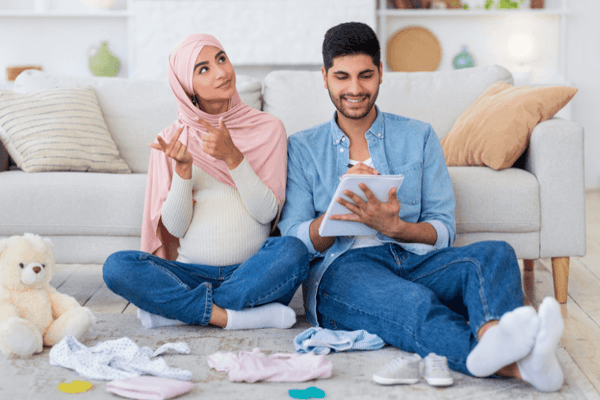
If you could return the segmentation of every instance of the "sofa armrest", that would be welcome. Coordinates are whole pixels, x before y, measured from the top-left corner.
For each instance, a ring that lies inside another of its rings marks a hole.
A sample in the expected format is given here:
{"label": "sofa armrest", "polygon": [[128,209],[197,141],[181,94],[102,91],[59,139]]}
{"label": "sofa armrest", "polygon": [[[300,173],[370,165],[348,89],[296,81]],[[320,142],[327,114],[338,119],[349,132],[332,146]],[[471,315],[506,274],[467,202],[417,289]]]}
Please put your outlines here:
{"label": "sofa armrest", "polygon": [[0,173],[9,169],[9,156],[7,151],[4,146],[0,142]]}
{"label": "sofa armrest", "polygon": [[525,169],[535,175],[539,183],[540,189],[541,228],[540,235],[540,258],[555,257],[584,256],[586,250],[585,205],[584,160],[584,134],[583,129],[578,123],[556,118],[537,124],[532,133],[526,162]]}

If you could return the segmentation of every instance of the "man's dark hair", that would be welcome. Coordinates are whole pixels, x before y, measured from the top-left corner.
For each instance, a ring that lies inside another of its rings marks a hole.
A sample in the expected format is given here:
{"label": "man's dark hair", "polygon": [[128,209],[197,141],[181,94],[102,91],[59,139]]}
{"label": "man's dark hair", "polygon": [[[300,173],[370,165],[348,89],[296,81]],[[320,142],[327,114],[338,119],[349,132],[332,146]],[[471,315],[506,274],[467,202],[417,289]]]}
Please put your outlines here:
{"label": "man's dark hair", "polygon": [[326,32],[322,50],[324,66],[327,71],[332,67],[334,58],[340,56],[351,55],[359,53],[365,54],[371,57],[378,68],[380,64],[380,45],[377,37],[373,29],[364,23],[356,22],[343,23],[331,28]]}

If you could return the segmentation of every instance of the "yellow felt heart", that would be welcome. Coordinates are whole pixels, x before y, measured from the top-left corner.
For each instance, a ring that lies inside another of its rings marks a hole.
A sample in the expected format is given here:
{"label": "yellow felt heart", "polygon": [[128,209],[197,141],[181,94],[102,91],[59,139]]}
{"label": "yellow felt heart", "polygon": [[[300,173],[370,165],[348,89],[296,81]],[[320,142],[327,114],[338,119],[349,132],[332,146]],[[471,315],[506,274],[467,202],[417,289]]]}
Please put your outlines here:
{"label": "yellow felt heart", "polygon": [[91,388],[92,384],[89,382],[80,381],[76,380],[77,381],[73,381],[70,383],[62,383],[58,385],[58,389],[63,392],[68,393],[81,393],[85,392]]}

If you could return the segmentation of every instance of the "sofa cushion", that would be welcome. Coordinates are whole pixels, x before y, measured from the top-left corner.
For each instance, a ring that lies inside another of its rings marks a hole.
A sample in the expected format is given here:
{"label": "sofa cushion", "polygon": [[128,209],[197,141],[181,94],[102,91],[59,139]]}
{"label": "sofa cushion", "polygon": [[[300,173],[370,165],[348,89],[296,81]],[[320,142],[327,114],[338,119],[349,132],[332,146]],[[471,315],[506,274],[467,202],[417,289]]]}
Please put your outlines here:
{"label": "sofa cushion", "polygon": [[457,234],[480,232],[540,232],[540,202],[539,185],[535,176],[527,171],[515,168],[511,168],[500,171],[496,171],[487,167],[448,167],[452,182],[456,203],[455,216]]}
{"label": "sofa cushion", "polygon": [[485,165],[495,169],[502,169],[511,167],[527,148],[531,134],[536,125],[551,118],[572,99],[578,90],[571,87],[515,87],[499,81],[490,87],[459,117],[449,133],[441,141],[447,165],[457,166],[464,165]]}
{"label": "sofa cushion", "polygon": [[53,89],[25,94],[0,89],[0,139],[17,165],[26,172],[63,171],[74,171],[130,173],[130,169],[120,157],[116,144],[112,139],[106,124],[95,93],[91,87],[74,87]]}
{"label": "sofa cushion", "polygon": [[2,223],[0,223],[0,236],[8,236],[29,232],[41,235],[81,235],[140,236],[147,174],[119,174],[68,172],[53,172],[28,174],[19,170],[0,172],[0,202],[2,209]]}
{"label": "sofa cushion", "polygon": [[[494,65],[448,71],[407,73],[403,72],[384,72],[377,103],[381,111],[393,113],[431,123],[440,140],[449,132],[457,118],[490,86],[499,81],[512,83],[512,77],[509,71],[502,67]],[[288,136],[296,132],[322,123],[332,118],[335,109],[324,86],[321,71],[273,71],[265,77],[263,87],[263,110],[276,116],[284,123]]]}
{"label": "sofa cushion", "polygon": [[[150,150],[147,144],[153,141],[163,128],[170,126],[177,117],[177,107],[169,84],[165,81],[144,81],[125,78],[91,77],[74,77],[55,75],[33,70],[27,70],[20,74],[15,81],[15,91],[22,93],[60,87],[83,86],[88,85],[94,87],[108,127],[120,151],[122,157],[134,172],[147,172],[149,160]],[[255,108],[260,109],[261,83],[254,78],[237,75],[237,88],[243,101]]]}

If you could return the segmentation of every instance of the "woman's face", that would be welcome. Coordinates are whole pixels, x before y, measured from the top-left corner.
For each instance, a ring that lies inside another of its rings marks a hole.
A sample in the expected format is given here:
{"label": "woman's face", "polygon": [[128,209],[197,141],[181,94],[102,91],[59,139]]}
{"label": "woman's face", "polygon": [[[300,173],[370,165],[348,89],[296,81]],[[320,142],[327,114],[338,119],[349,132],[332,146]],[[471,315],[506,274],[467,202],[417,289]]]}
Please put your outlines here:
{"label": "woman's face", "polygon": [[200,104],[200,108],[205,112],[213,114],[221,113],[226,111],[230,100],[234,94],[236,89],[236,78],[234,69],[227,56],[224,51],[212,46],[204,46],[197,58],[193,74],[193,90],[197,97]]}

